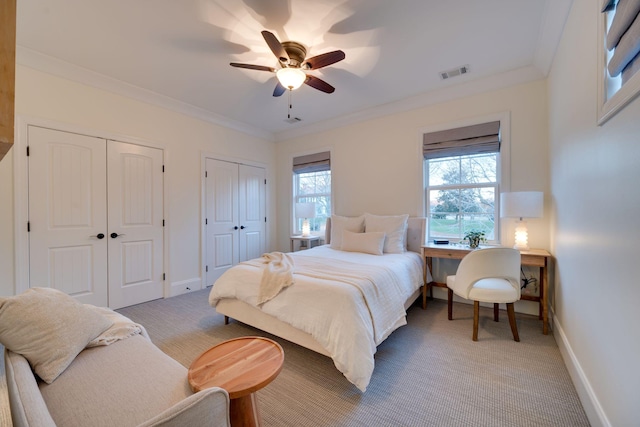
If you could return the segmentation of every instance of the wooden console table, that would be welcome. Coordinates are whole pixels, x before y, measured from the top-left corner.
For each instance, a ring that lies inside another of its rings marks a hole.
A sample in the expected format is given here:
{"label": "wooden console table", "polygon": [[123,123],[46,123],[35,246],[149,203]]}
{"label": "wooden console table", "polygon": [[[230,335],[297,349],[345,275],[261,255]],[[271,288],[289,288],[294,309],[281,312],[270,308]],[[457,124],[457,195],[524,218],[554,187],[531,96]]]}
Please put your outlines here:
{"label": "wooden console table", "polygon": [[[525,295],[521,295],[521,300],[539,301],[539,317],[543,322],[543,334],[548,335],[548,286],[549,282],[548,273],[548,266],[551,256],[548,251],[539,249],[533,249],[526,251],[521,251],[521,259],[522,265],[528,266],[539,267],[540,271],[540,296]],[[468,247],[453,245],[438,245],[431,243],[422,246],[423,255],[427,267],[433,276],[432,263],[432,258],[455,259],[461,259],[472,250]],[[427,298],[427,293],[432,291],[432,287],[446,287],[446,283],[441,283],[433,281],[428,283],[425,281],[422,294],[423,298],[423,308],[426,308]]]}

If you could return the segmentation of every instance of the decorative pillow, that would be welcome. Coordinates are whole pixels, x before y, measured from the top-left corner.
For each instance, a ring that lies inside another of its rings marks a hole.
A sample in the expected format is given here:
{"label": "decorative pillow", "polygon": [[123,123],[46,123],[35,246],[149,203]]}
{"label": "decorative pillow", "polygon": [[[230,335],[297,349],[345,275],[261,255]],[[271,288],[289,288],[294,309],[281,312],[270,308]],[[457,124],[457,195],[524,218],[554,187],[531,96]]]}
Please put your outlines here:
{"label": "decorative pillow", "polygon": [[384,253],[402,253],[406,252],[406,237],[409,215],[383,216],[379,216],[365,213],[365,228],[366,232],[384,232],[386,236],[384,246]]}
{"label": "decorative pillow", "polygon": [[38,376],[47,383],[51,383],[65,370],[89,342],[111,326],[113,322],[101,314],[84,306],[72,297],[59,290],[48,288],[31,288],[20,295],[0,298],[0,342],[8,349],[25,357]]}
{"label": "decorative pillow", "polygon": [[342,246],[340,250],[352,252],[359,252],[382,256],[385,239],[385,233],[381,232],[356,233],[345,230],[344,229],[342,239]]}
{"label": "decorative pillow", "polygon": [[343,231],[345,230],[357,233],[361,233],[364,232],[364,216],[352,217],[347,217],[335,215],[331,215],[331,222],[330,247],[334,249],[341,249]]}

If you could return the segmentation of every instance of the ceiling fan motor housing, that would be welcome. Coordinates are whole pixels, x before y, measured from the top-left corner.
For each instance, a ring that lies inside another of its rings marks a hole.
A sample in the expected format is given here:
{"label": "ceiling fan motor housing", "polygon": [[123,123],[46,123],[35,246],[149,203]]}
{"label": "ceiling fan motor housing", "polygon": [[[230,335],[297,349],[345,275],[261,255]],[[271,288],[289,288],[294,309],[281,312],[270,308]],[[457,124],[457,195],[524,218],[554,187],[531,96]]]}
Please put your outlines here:
{"label": "ceiling fan motor housing", "polygon": [[[294,68],[300,68],[306,56],[307,52],[306,48],[301,44],[297,42],[293,41],[286,41],[281,43],[283,47],[289,56],[289,61],[288,66]],[[282,61],[283,58],[278,58]]]}

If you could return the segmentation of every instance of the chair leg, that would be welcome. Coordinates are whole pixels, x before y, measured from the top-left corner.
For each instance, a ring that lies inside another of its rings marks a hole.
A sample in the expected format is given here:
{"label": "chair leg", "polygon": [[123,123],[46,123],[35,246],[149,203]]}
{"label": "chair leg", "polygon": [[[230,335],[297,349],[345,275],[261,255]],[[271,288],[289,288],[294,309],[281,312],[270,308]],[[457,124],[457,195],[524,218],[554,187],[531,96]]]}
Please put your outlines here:
{"label": "chair leg", "polygon": [[514,339],[514,341],[518,342],[520,341],[516,323],[514,308],[514,304],[512,303],[508,303],[506,304],[507,308],[507,311],[510,325]]}
{"label": "chair leg", "polygon": [[474,306],[473,337],[473,341],[478,341],[478,334],[479,314],[479,301],[474,301]]}
{"label": "chair leg", "polygon": [[497,322],[499,321],[499,305],[498,303],[494,303],[494,321]]}
{"label": "chair leg", "polygon": [[448,289],[448,320],[452,320],[452,309],[453,291],[450,289]]}

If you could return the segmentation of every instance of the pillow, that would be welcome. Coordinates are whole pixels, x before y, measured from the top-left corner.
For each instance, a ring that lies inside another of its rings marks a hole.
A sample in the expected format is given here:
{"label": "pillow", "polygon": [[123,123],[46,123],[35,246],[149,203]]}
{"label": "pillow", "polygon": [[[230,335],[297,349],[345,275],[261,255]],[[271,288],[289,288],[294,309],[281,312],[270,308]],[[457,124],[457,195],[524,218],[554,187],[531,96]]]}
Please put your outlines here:
{"label": "pillow", "polygon": [[331,215],[331,222],[330,247],[334,249],[341,249],[343,231],[345,230],[357,233],[361,233],[364,232],[364,216],[354,217],[347,217],[335,215]]}
{"label": "pillow", "polygon": [[384,253],[402,253],[406,252],[406,235],[408,223],[408,215],[386,216],[379,216],[365,213],[365,232],[384,232],[386,236],[384,246]]}
{"label": "pillow", "polygon": [[345,230],[344,229],[342,239],[342,246],[340,250],[352,252],[359,252],[382,256],[385,239],[385,233],[381,232],[356,233]]}
{"label": "pillow", "polygon": [[72,297],[61,291],[49,288],[32,288],[19,295],[0,298],[0,342],[8,349],[25,357],[38,376],[47,383],[53,382],[70,364],[89,342],[111,326],[113,322],[101,314],[84,306]]}

